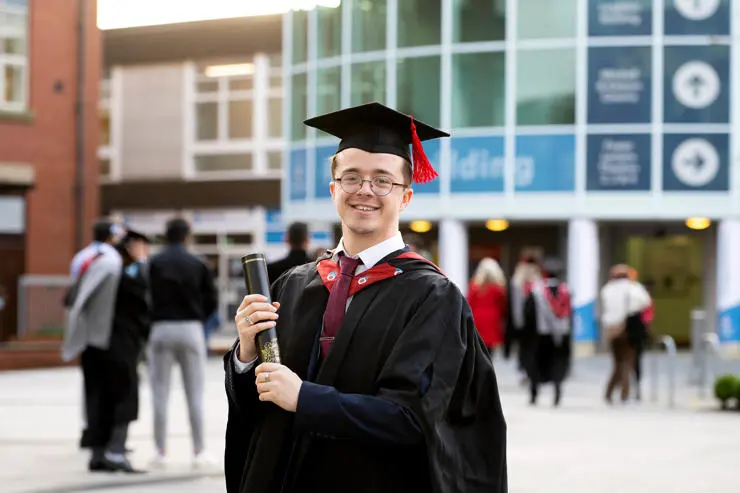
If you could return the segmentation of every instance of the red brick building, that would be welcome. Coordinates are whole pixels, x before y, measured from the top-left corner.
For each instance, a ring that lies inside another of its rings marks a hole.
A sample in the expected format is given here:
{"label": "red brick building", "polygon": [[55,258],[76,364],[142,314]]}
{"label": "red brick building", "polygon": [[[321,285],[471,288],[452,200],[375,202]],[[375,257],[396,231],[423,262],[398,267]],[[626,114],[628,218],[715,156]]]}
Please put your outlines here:
{"label": "red brick building", "polygon": [[96,0],[0,0],[0,140],[0,297],[4,298],[0,312],[0,341],[13,338],[16,332],[18,277],[24,274],[58,275],[67,273],[70,260],[75,251],[88,241],[90,224],[98,213],[98,95],[101,76],[101,37],[96,25]]}

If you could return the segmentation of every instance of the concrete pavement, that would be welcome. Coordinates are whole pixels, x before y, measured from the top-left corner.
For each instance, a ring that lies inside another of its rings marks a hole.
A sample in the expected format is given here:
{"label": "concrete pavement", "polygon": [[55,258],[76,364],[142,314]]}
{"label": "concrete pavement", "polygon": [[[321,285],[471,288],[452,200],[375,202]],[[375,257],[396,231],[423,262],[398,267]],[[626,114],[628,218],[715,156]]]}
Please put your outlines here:
{"label": "concrete pavement", "polygon": [[[688,357],[681,354],[676,371],[677,391],[674,409],[668,409],[665,373],[661,382],[660,400],[609,408],[600,397],[610,363],[604,355],[577,360],[572,379],[567,384],[561,409],[552,410],[552,388],[545,387],[537,407],[530,407],[511,362],[496,362],[503,404],[507,418],[510,489],[512,493],[556,492],[571,493],[611,492],[652,493],[660,490],[673,493],[731,493],[737,491],[737,460],[740,448],[740,412],[718,412],[712,399],[698,399],[696,389],[687,386]],[[169,447],[173,458],[170,469],[134,476],[87,473],[87,453],[76,448],[81,426],[81,376],[76,368],[0,373],[0,490],[5,493],[107,491],[114,486],[122,492],[209,492],[224,491],[222,479],[223,439],[227,411],[220,359],[212,358],[208,365],[206,398],[207,446],[219,463],[211,469],[193,470],[190,465],[191,446],[185,401],[177,371],[173,375],[173,391],[170,398]],[[135,466],[146,467],[153,453],[151,402],[146,372],[142,371],[140,418],[132,427],[129,446],[134,449],[130,459]],[[740,362],[727,362],[722,369],[740,374]]]}

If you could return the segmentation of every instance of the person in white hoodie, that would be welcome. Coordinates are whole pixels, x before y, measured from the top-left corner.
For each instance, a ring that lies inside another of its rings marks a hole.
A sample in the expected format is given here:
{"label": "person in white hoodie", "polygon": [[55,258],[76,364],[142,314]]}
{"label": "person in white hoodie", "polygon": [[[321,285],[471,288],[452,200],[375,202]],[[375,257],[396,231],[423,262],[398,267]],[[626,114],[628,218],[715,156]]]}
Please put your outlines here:
{"label": "person in white hoodie", "polygon": [[612,267],[610,274],[610,280],[605,284],[600,293],[601,309],[600,322],[613,356],[613,369],[606,388],[605,398],[608,403],[612,403],[612,393],[618,384],[621,388],[621,401],[626,402],[629,396],[630,376],[635,363],[638,342],[644,335],[645,327],[641,319],[641,314],[651,303],[650,295],[640,283],[630,279],[630,267],[624,264],[619,264]]}

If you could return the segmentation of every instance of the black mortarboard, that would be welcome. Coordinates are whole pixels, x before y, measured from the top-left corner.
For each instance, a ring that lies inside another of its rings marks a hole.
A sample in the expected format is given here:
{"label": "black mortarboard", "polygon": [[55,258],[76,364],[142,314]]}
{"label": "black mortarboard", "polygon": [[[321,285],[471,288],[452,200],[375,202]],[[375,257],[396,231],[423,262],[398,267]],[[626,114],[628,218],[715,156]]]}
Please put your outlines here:
{"label": "black mortarboard", "polygon": [[[421,141],[450,136],[449,134],[418,121],[412,117],[399,112],[377,102],[373,102],[314,117],[303,122],[307,125],[318,129],[341,139],[337,152],[350,148],[356,148],[373,153],[385,153],[400,156],[411,163],[413,171],[412,180],[417,183],[425,183],[435,179],[437,174],[424,152]],[[411,146],[413,153],[413,160],[409,148]]]}
{"label": "black mortarboard", "polygon": [[150,238],[144,234],[137,231],[131,229],[127,229],[126,234],[123,241],[125,243],[132,240],[139,240],[143,241],[147,243],[151,243]]}

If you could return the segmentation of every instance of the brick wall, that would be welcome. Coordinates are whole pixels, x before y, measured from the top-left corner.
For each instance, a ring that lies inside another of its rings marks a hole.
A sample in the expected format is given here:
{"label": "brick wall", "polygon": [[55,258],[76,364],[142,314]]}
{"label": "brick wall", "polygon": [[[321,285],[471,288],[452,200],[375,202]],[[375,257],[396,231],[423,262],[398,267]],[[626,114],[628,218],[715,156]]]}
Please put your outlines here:
{"label": "brick wall", "polygon": [[[34,166],[36,174],[35,186],[28,194],[25,272],[36,274],[64,274],[75,251],[75,228],[74,193],[75,165],[75,108],[77,77],[78,30],[78,0],[44,0],[30,2],[30,111],[33,117],[28,121],[13,121],[0,118],[0,161],[29,163]],[[98,129],[97,104],[101,65],[101,38],[96,26],[96,0],[87,0],[86,65],[86,88],[84,112],[86,118],[85,233],[88,241],[90,225],[98,213],[97,165]]]}

